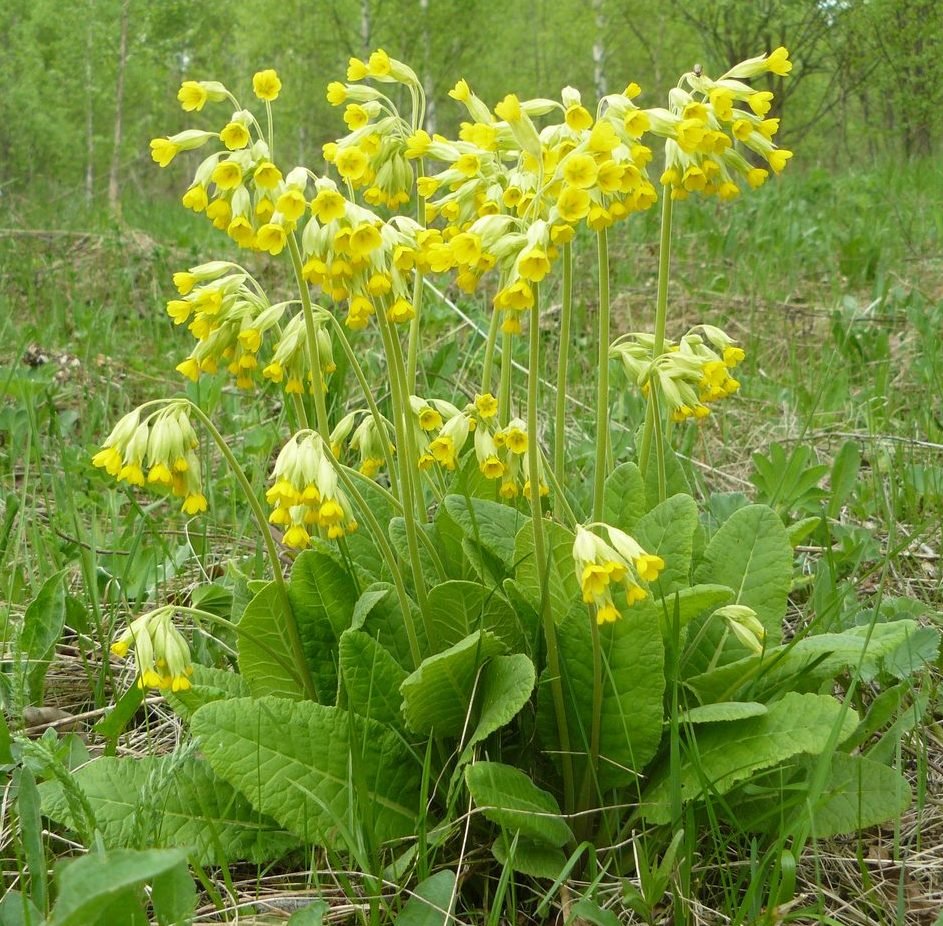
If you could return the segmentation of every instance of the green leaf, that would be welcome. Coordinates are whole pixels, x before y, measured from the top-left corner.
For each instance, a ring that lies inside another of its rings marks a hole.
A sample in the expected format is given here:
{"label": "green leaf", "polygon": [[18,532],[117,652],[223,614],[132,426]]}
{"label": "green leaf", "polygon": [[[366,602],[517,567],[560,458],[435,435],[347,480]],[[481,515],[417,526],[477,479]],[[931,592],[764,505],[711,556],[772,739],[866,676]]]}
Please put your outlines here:
{"label": "green leaf", "polygon": [[274,580],[261,588],[249,602],[238,625],[238,659],[240,672],[254,696],[275,695],[286,698],[303,699],[306,691],[290,659],[291,648],[286,628],[288,604]]}
{"label": "green leaf", "polygon": [[317,900],[312,903],[297,911],[292,914],[288,921],[287,926],[322,926],[324,916],[330,909],[329,904],[323,900]]}
{"label": "green leaf", "polygon": [[104,854],[93,853],[68,862],[59,871],[59,898],[47,926],[88,926],[99,921],[98,916],[104,906],[130,889],[139,887],[178,866],[186,870],[186,853],[178,849],[150,849],[146,850],[117,850]]}
{"label": "green leaf", "polygon": [[93,731],[103,737],[110,740],[114,743],[130,722],[144,701],[144,690],[133,683],[121,696],[113,708],[104,717],[93,726]]}
{"label": "green leaf", "polygon": [[847,441],[842,445],[833,463],[830,476],[830,495],[828,503],[827,514],[829,518],[834,519],[838,518],[842,507],[857,485],[861,461],[861,453],[857,441]]}
{"label": "green leaf", "polygon": [[593,926],[621,926],[621,921],[611,910],[600,907],[595,901],[585,897],[580,899],[571,907],[570,914],[576,922],[593,924]]}
{"label": "green leaf", "polygon": [[460,580],[449,580],[430,589],[428,595],[428,616],[440,646],[451,646],[479,629],[489,631],[500,637],[512,649],[518,649],[523,637],[516,613],[499,589],[486,587],[480,583]]}
{"label": "green leaf", "polygon": [[787,529],[790,545],[794,548],[796,547],[817,528],[822,524],[822,519],[818,516],[810,516],[789,524]]}
{"label": "green leaf", "polygon": [[744,701],[714,703],[691,708],[681,714],[680,719],[681,724],[697,724],[734,721],[766,714],[768,710],[767,706],[758,702]]}
{"label": "green leaf", "polygon": [[17,802],[20,841],[29,875],[30,896],[41,910],[47,909],[48,891],[47,864],[42,839],[42,828],[40,804],[40,796],[33,773],[27,765],[17,769],[14,780],[18,791]]}
{"label": "green leaf", "polygon": [[853,756],[838,752],[831,757],[828,776],[822,794],[812,811],[812,833],[817,838],[825,838],[858,831],[899,818],[910,804],[912,797],[910,786],[904,777],[895,769],[861,756]]}
{"label": "green leaf", "polygon": [[883,657],[881,668],[885,672],[898,679],[907,679],[924,670],[938,658],[941,636],[940,631],[933,627],[920,626],[904,638],[896,649]]}
{"label": "green leaf", "polygon": [[[599,767],[593,790],[600,793],[615,787],[631,783],[656,752],[662,736],[663,696],[665,686],[663,637],[653,610],[624,609],[620,620],[599,628],[602,683],[599,746]],[[588,769],[593,703],[593,645],[589,615],[585,606],[576,606],[558,629],[558,647],[569,738],[569,752],[573,755],[577,778],[592,773]],[[541,675],[538,702],[538,728],[544,749],[552,753],[557,763],[562,748],[559,742],[548,673],[546,669]]]}
{"label": "green leaf", "polygon": [[[356,608],[352,626],[365,632],[393,656],[401,667],[412,670],[414,665],[399,598],[392,585],[377,583],[365,590]],[[421,652],[428,648],[418,606],[410,598],[409,603]]]}
{"label": "green leaf", "polygon": [[634,536],[634,529],[637,522],[647,510],[644,481],[637,465],[631,461],[619,465],[608,476],[605,483],[603,511],[603,520],[608,523]]}
{"label": "green leaf", "polygon": [[[666,480],[666,499],[679,494],[691,495],[691,488],[681,460],[672,447],[666,444],[664,448],[664,456]],[[646,505],[648,509],[654,507],[659,501],[657,461],[653,454],[644,477]]]}
{"label": "green leaf", "polygon": [[396,733],[383,725],[322,704],[266,697],[259,699],[238,699],[209,703],[195,714],[190,726],[208,760],[218,775],[242,792],[260,812],[269,815],[308,843],[329,844],[334,848],[345,841],[343,834],[352,821],[358,821],[381,842],[415,833],[419,799],[421,769],[410,750]]}
{"label": "green leaf", "polygon": [[395,926],[445,926],[454,921],[451,911],[456,882],[455,872],[447,869],[437,872],[424,880],[413,890],[407,903],[394,921]]}
{"label": "green leaf", "polygon": [[351,629],[341,635],[339,646],[339,658],[343,691],[346,699],[344,706],[352,712],[395,727],[402,726],[400,708],[402,699],[399,693],[399,689],[407,674],[390,653],[365,632]]}
{"label": "green leaf", "polygon": [[564,846],[572,837],[571,830],[560,814],[560,808],[552,794],[536,786],[525,773],[514,767],[495,762],[476,762],[465,769],[465,779],[469,792],[478,808],[486,818],[508,830],[512,834],[516,832],[528,839],[554,847]]}
{"label": "green leaf", "polygon": [[19,891],[10,889],[0,898],[0,926],[43,926],[45,918],[30,898]]}
{"label": "green leaf", "polygon": [[186,923],[191,923],[197,900],[195,884],[186,866],[178,865],[154,877],[151,894],[151,901],[159,926],[182,926]]}
{"label": "green leaf", "polygon": [[516,509],[504,504],[483,499],[456,495],[447,495],[442,504],[467,538],[480,545],[500,561],[508,574],[512,572],[515,560],[515,537],[521,526],[528,518]]}
{"label": "green leaf", "polygon": [[[137,759],[104,757],[89,763],[73,773],[74,779],[90,805],[107,849],[136,848],[143,845],[186,848],[203,864],[225,864],[234,859],[248,859],[258,862],[279,858],[295,847],[298,840],[286,833],[270,819],[260,816],[246,799],[216,775],[207,763],[194,757],[168,756]],[[44,815],[71,829],[76,829],[71,803],[59,782],[47,782],[40,786]]]}
{"label": "green leaf", "polygon": [[340,636],[351,624],[354,608],[359,597],[355,582],[342,565],[326,554],[315,550],[307,550],[298,556],[292,568],[288,592],[291,607],[296,619],[306,659],[314,680],[319,702],[334,703],[337,689],[337,650]]}
{"label": "green leaf", "polygon": [[762,700],[762,693],[774,691],[785,685],[794,689],[815,690],[824,682],[834,679],[839,673],[860,666],[861,678],[866,681],[872,681],[882,669],[886,657],[899,651],[916,632],[917,626],[914,621],[903,620],[869,627],[855,627],[840,633],[818,634],[737,661],[689,679],[686,683],[703,702],[734,699],[743,693],[752,698]]}
{"label": "green leaf", "polygon": [[536,671],[532,662],[525,654],[517,653],[510,655],[499,655],[492,658],[485,666],[481,675],[477,703],[478,721],[462,755],[459,763],[469,760],[473,746],[484,740],[492,733],[509,723],[530,699],[536,680]]}
{"label": "green leaf", "polygon": [[[418,544],[418,557],[423,576],[427,585],[431,586],[440,581],[441,577],[427,545],[420,540]],[[398,516],[389,520],[388,533],[391,544],[395,550],[408,551],[408,541],[404,518]],[[417,527],[426,534],[434,547],[437,540],[435,525],[430,524],[421,524]]]}
{"label": "green leaf", "polygon": [[[728,586],[735,591],[734,604],[751,607],[766,630],[766,646],[775,646],[782,640],[782,623],[792,579],[792,548],[782,520],[772,509],[761,505],[752,505],[735,511],[713,536],[704,553],[704,559],[695,572],[695,582],[700,583],[714,583]],[[689,672],[703,671],[709,664],[722,664],[739,658],[747,652],[744,646],[730,633],[718,654],[726,627],[724,621],[715,621],[705,627],[698,650],[687,655]],[[698,622],[696,633],[704,626]]]}
{"label": "green leaf", "polygon": [[501,865],[531,877],[555,881],[562,874],[567,862],[567,858],[561,849],[542,843],[533,842],[522,837],[515,840],[503,831],[491,846],[494,858]]}
{"label": "green leaf", "polygon": [[541,586],[535,559],[533,525],[527,522],[517,535],[514,557],[517,564],[515,575],[517,587],[538,610],[544,594],[548,594],[554,619],[557,624],[564,620],[574,603],[580,601],[580,593],[572,553],[574,535],[564,527],[553,522],[544,521],[544,540],[546,548],[548,589],[544,590]]}
{"label": "green leaf", "polygon": [[671,497],[656,506],[639,520],[635,527],[634,537],[647,552],[661,556],[665,563],[665,568],[653,585],[664,597],[676,589],[689,586],[694,533],[698,523],[698,515],[696,503],[690,495],[680,494]]}
{"label": "green leaf", "polygon": [[[757,771],[771,767],[799,754],[817,755],[829,745],[836,724],[842,723],[838,741],[852,733],[858,721],[857,715],[830,696],[790,692],[770,706],[766,714],[724,724],[710,724],[697,728],[695,745],[686,746],[678,776],[682,801],[689,802],[711,794],[723,795],[740,782],[751,777]],[[665,771],[655,777],[643,795],[641,804],[643,815],[650,822],[661,824],[670,823],[671,772]]]}
{"label": "green leaf", "polygon": [[8,725],[4,715],[0,712],[0,766],[9,765],[13,764],[14,760],[11,749],[12,741]]}
{"label": "green leaf", "polygon": [[459,736],[469,723],[471,703],[479,670],[488,659],[505,651],[506,647],[496,636],[486,631],[477,631],[443,652],[430,656],[401,684],[400,691],[403,697],[403,711],[408,727],[416,733],[429,734],[434,730],[437,736]]}
{"label": "green leaf", "polygon": [[229,698],[249,696],[251,692],[244,678],[233,671],[194,664],[191,680],[191,688],[180,692],[165,692],[166,699],[177,714],[186,721],[202,706],[211,701]]}
{"label": "green leaf", "polygon": [[41,704],[43,697],[43,683],[57,643],[62,635],[66,616],[66,600],[64,584],[65,570],[60,570],[45,581],[36,597],[26,609],[18,641],[21,677],[24,692],[32,704]]}

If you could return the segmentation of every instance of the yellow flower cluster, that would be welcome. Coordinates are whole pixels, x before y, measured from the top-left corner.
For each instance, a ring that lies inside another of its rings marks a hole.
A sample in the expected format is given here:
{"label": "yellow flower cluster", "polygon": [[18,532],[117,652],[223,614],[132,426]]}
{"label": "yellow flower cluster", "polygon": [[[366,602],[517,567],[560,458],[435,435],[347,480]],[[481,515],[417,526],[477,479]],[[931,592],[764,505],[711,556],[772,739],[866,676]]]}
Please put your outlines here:
{"label": "yellow flower cluster", "polygon": [[156,688],[178,692],[191,688],[190,677],[193,671],[189,647],[185,639],[172,623],[173,608],[162,608],[138,617],[127,627],[110,648],[113,655],[123,659],[132,647],[135,651],[137,675],[138,688]]}
{"label": "yellow flower cluster", "polygon": [[183,499],[182,511],[191,516],[207,510],[207,502],[202,490],[200,463],[195,453],[199,442],[188,418],[186,404],[178,401],[170,403],[143,418],[139,408],[121,418],[104,443],[102,449],[93,456],[92,463],[120,481],[139,487],[146,486],[167,489],[175,496]]}
{"label": "yellow flower cluster", "polygon": [[283,543],[290,548],[303,549],[310,545],[312,532],[330,539],[337,539],[356,530],[357,526],[347,495],[338,483],[338,479],[331,456],[331,450],[316,432],[305,430],[297,433],[286,443],[277,457],[273,473],[273,483],[266,493],[266,500],[274,507],[269,517],[270,522],[285,528]]}
{"label": "yellow flower cluster", "polygon": [[770,54],[743,62],[715,81],[698,72],[686,73],[678,86],[669,93],[669,108],[649,110],[647,115],[652,131],[666,137],[666,161],[661,183],[670,188],[673,199],[682,199],[695,192],[728,200],[740,195],[739,177],[755,190],[766,181],[770,172],[754,164],[743,152],[764,159],[775,174],[781,173],[794,152],[776,147],[773,138],[779,128],[779,118],[765,118],[771,109],[773,94],[768,91],[756,91],[742,80],[768,73],[784,76],[791,70],[787,49],[779,47]]}
{"label": "yellow flower cluster", "polygon": [[648,333],[633,333],[616,340],[610,350],[610,356],[621,361],[628,378],[639,385],[647,397],[653,382],[663,397],[674,421],[704,418],[710,414],[709,404],[737,393],[740,383],[729,374],[745,357],[744,351],[719,328],[709,325],[699,325],[689,331],[678,343],[666,341],[661,355],[653,357],[654,338]]}
{"label": "yellow flower cluster", "polygon": [[616,621],[621,615],[612,598],[612,586],[623,585],[628,607],[648,597],[648,583],[655,581],[666,566],[662,558],[648,553],[628,534],[606,524],[595,525],[607,531],[609,543],[587,528],[577,527],[572,553],[584,603],[595,605],[597,622],[603,624]]}

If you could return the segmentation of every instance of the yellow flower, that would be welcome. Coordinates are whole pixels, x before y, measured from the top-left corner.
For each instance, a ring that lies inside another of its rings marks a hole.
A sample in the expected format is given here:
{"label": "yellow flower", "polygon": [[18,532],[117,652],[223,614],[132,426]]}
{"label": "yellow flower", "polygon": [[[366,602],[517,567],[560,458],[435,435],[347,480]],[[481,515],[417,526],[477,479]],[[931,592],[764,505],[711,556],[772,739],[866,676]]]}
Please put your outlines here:
{"label": "yellow flower", "polygon": [[382,49],[378,49],[371,54],[367,63],[367,73],[372,77],[385,77],[389,75],[391,70],[391,62],[388,54]]}
{"label": "yellow flower", "polygon": [[328,84],[326,96],[328,102],[335,106],[343,104],[347,98],[347,91],[345,85],[338,81],[333,81]]}
{"label": "yellow flower", "polygon": [[367,64],[363,61],[355,57],[351,57],[348,62],[347,77],[348,81],[359,81],[364,79],[368,73]]}
{"label": "yellow flower", "polygon": [[747,99],[747,102],[754,114],[761,117],[766,115],[769,111],[771,107],[771,103],[774,97],[774,93],[767,91],[760,91],[752,93]]}
{"label": "yellow flower", "polygon": [[181,510],[185,513],[192,516],[207,511],[207,501],[205,497],[202,493],[190,493],[185,498]]}
{"label": "yellow flower", "polygon": [[365,257],[382,245],[382,241],[380,233],[376,226],[368,223],[363,223],[354,229],[349,238],[349,247],[351,256],[355,258]]}
{"label": "yellow flower", "polygon": [[587,109],[581,105],[576,104],[571,106],[566,110],[565,119],[567,126],[575,131],[580,131],[588,129],[593,125],[593,118]]}
{"label": "yellow flower", "polygon": [[250,136],[247,126],[241,122],[236,121],[230,122],[220,131],[219,135],[220,139],[229,150],[238,150],[244,148],[249,144]]}
{"label": "yellow flower", "polygon": [[508,94],[502,101],[495,106],[495,112],[498,117],[509,124],[519,121],[522,117],[522,110],[519,99],[515,94]]}
{"label": "yellow flower", "polygon": [[368,163],[367,157],[360,148],[351,146],[339,151],[335,160],[335,165],[339,173],[343,178],[353,181],[359,180],[365,173]]}
{"label": "yellow flower", "polygon": [[280,224],[272,223],[267,223],[259,228],[256,234],[256,244],[259,249],[267,252],[273,256],[277,256],[284,248],[287,242],[287,236],[285,230]]}
{"label": "yellow flower", "polygon": [[492,418],[498,413],[498,403],[496,398],[490,393],[480,394],[475,396],[474,404],[481,418],[487,420]]}
{"label": "yellow flower", "polygon": [[788,51],[784,46],[779,46],[768,55],[765,61],[766,69],[770,72],[779,76],[785,76],[792,70],[793,64],[788,59]]}
{"label": "yellow flower", "polygon": [[760,168],[753,168],[748,171],[746,177],[748,184],[752,189],[756,189],[763,185],[769,175],[767,170]]}
{"label": "yellow flower", "polygon": [[550,270],[551,264],[544,250],[536,246],[522,253],[518,261],[517,268],[521,277],[532,282],[540,282]]}
{"label": "yellow flower", "polygon": [[709,91],[709,99],[715,114],[720,121],[728,121],[732,120],[733,110],[732,106],[734,97],[732,91],[726,88],[720,87],[716,87]]}
{"label": "yellow flower", "polygon": [[577,222],[588,214],[591,203],[590,195],[586,190],[570,186],[565,186],[558,197],[556,205],[559,215],[565,222],[572,223]]}
{"label": "yellow flower", "polygon": [[784,169],[788,160],[793,157],[793,151],[786,149],[776,149],[771,151],[768,157],[768,161],[773,171],[777,174],[781,173]]}
{"label": "yellow flower", "polygon": [[661,571],[665,569],[665,562],[661,557],[651,554],[643,554],[636,558],[634,563],[639,576],[643,581],[650,582],[656,580]]}
{"label": "yellow flower", "polygon": [[275,205],[275,209],[282,214],[287,221],[294,222],[302,216],[307,208],[307,202],[302,192],[296,188],[289,188],[278,197]]}
{"label": "yellow flower", "polygon": [[206,189],[203,185],[198,184],[189,188],[182,198],[182,204],[187,208],[197,213],[203,212],[207,208],[208,200]]}
{"label": "yellow flower", "polygon": [[337,191],[329,188],[320,190],[311,203],[312,212],[317,220],[323,224],[327,224],[344,216],[346,211],[346,199]]}
{"label": "yellow flower", "polygon": [[465,102],[471,97],[471,92],[468,84],[465,79],[460,79],[450,91],[448,95],[453,99],[460,102]]}
{"label": "yellow flower", "polygon": [[241,166],[235,161],[231,160],[226,160],[219,163],[213,170],[211,176],[212,180],[220,190],[233,190],[240,186],[242,182],[243,174]]}
{"label": "yellow flower", "polygon": [[568,185],[577,189],[587,189],[595,183],[598,170],[596,162],[589,154],[574,154],[567,159],[563,168],[563,178]]}
{"label": "yellow flower", "polygon": [[162,167],[167,167],[181,150],[179,145],[178,145],[168,138],[156,138],[151,140],[150,145],[152,159]]}
{"label": "yellow flower", "polygon": [[368,124],[370,120],[370,115],[366,108],[353,102],[346,107],[343,117],[344,121],[348,128],[352,131],[359,129]]}
{"label": "yellow flower", "polygon": [[201,111],[208,99],[208,94],[205,88],[197,81],[183,81],[176,97],[180,103],[183,110],[188,112]]}
{"label": "yellow flower", "polygon": [[257,72],[253,77],[253,89],[256,96],[263,101],[270,102],[276,100],[278,96],[282,86],[280,79],[274,69],[267,69]]}
{"label": "yellow flower", "polygon": [[638,138],[646,132],[650,131],[651,123],[650,118],[644,110],[636,109],[626,114],[623,121],[624,128],[627,134],[633,138]]}
{"label": "yellow flower", "polygon": [[254,169],[253,178],[256,185],[264,189],[275,189],[282,180],[282,173],[271,161],[263,161]]}
{"label": "yellow flower", "polygon": [[393,323],[404,323],[409,321],[415,317],[415,310],[411,303],[404,298],[401,297],[394,302],[387,311],[387,319]]}

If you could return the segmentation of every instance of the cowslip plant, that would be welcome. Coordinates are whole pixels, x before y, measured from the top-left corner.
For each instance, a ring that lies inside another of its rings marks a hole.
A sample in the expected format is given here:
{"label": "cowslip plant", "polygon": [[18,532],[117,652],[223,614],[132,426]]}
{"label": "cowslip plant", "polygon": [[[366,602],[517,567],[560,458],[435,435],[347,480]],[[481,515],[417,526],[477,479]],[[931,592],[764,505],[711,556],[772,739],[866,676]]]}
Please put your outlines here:
{"label": "cowslip plant", "polygon": [[[806,626],[786,639],[784,622],[794,554],[782,517],[764,505],[741,506],[720,524],[702,518],[671,440],[679,427],[708,426],[715,404],[736,394],[743,348],[715,324],[670,332],[668,289],[672,212],[689,196],[731,201],[783,171],[792,153],[777,146],[772,94],[747,82],[792,68],[785,48],[740,63],[715,81],[695,67],[670,93],[666,107],[640,108],[636,83],[588,108],[571,86],[556,99],[506,97],[491,109],[460,79],[449,93],[467,115],[455,140],[425,132],[423,86],[409,67],[379,49],[327,89],[349,132],[323,146],[323,171],[285,163],[275,144],[273,115],[282,84],[271,69],[254,75],[254,110],[216,81],[186,81],[178,99],[204,125],[150,143],[154,160],[165,168],[184,152],[203,151],[182,201],[244,248],[287,263],[297,291],[275,300],[238,261],[211,260],[177,273],[167,314],[194,337],[177,370],[189,380],[228,375],[251,402],[282,393],[290,425],[259,499],[229,445],[200,407],[184,397],[149,402],[120,421],[93,460],[120,482],[177,496],[188,516],[206,509],[195,428],[204,428],[240,483],[269,555],[271,575],[235,622],[239,672],[183,663],[190,654],[173,619],[222,620],[193,608],[165,608],[136,619],[112,647],[119,656],[134,648],[140,685],[160,687],[188,724],[202,755],[181,761],[179,775],[193,793],[221,788],[258,815],[254,859],[301,842],[344,856],[375,885],[391,860],[400,879],[463,866],[468,834],[487,840],[504,871],[554,879],[586,861],[615,875],[634,871],[633,833],[663,833],[666,848],[682,821],[736,817],[742,829],[793,833],[794,843],[879,822],[900,812],[910,799],[907,783],[886,761],[869,757],[885,725],[833,694],[834,681],[910,684],[939,640],[904,617],[827,635]],[[613,334],[610,324],[609,230],[660,202],[662,221],[654,330]],[[433,396],[422,367],[432,278],[490,306],[481,356],[463,390]],[[593,346],[596,395],[595,456],[585,483],[573,469],[566,433],[572,359],[574,250],[595,248],[599,299]],[[124,845],[128,829],[108,812],[106,777],[146,792],[147,763],[107,758],[78,772],[107,842]],[[620,422],[638,433],[634,460],[613,460],[609,401],[611,360],[646,402],[644,420]],[[556,277],[562,281],[555,401],[544,397],[541,319]],[[245,854],[238,821],[226,819],[200,860],[211,861],[214,845]],[[381,382],[361,364],[366,346],[379,343],[384,360]],[[49,794],[46,811],[68,823],[61,794]],[[156,844],[177,844],[173,831],[147,832]],[[663,163],[653,181],[654,142],[664,146]],[[280,546],[297,553],[287,576]]]}

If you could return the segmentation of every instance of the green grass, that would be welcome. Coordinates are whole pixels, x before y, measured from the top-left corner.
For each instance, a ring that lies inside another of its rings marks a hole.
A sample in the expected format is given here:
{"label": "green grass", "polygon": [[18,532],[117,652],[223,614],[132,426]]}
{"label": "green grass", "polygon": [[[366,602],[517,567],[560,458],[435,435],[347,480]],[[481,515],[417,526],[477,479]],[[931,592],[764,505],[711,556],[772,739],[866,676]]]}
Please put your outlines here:
{"label": "green grass", "polygon": [[[676,336],[700,320],[722,325],[748,349],[740,396],[701,427],[679,433],[679,447],[692,461],[711,506],[737,505],[739,494],[772,502],[794,517],[815,513],[835,495],[840,448],[858,448],[861,469],[831,514],[832,527],[809,536],[800,554],[808,573],[793,595],[796,623],[840,620],[859,606],[907,595],[932,610],[943,610],[940,560],[943,511],[943,348],[943,176],[929,165],[896,165],[834,176],[819,170],[790,176],[735,205],[680,204],[674,252],[669,331]],[[0,237],[0,595],[6,606],[0,640],[6,660],[25,610],[51,575],[67,570],[66,627],[48,682],[46,704],[74,713],[102,711],[127,685],[103,655],[117,627],[147,604],[199,599],[212,610],[212,595],[230,595],[232,583],[221,580],[232,558],[248,576],[263,574],[261,553],[229,476],[218,466],[207,473],[212,517],[189,524],[164,502],[119,491],[88,460],[119,416],[143,400],[180,391],[184,384],[173,368],[188,350],[186,331],[175,331],[163,310],[173,270],[231,252],[225,240],[174,202],[146,199],[125,202],[123,226],[66,202],[13,204],[20,231]],[[761,921],[773,884],[791,878],[783,843],[762,849],[717,806],[703,842],[686,832],[671,881],[712,909],[743,922]],[[845,889],[864,891],[856,919],[825,900],[810,902],[807,922],[904,922],[885,876],[868,867],[863,846],[852,843],[809,854],[799,876],[820,889],[838,877]],[[253,486],[264,487],[283,410],[276,392],[250,398],[207,380],[186,390],[233,435]],[[650,328],[654,305],[656,215],[636,219],[613,240],[614,333]],[[475,390],[477,341],[445,305],[430,308],[435,342],[423,366],[435,392]],[[802,445],[823,465],[822,494],[789,493],[756,479],[753,453],[768,455],[778,442],[786,456]],[[617,455],[630,445],[643,408],[613,367],[613,412],[628,425],[616,440]],[[938,749],[935,731],[920,727],[903,739],[921,789],[929,787],[925,756]],[[571,431],[584,445],[574,456],[591,464],[593,423],[576,414]],[[590,367],[574,358],[574,398],[592,406]],[[197,659],[225,664],[225,640],[197,639]],[[885,839],[897,857],[920,845],[909,826]],[[576,294],[577,328],[592,324],[594,288]],[[496,883],[492,918],[524,902]],[[657,919],[662,897],[653,873],[641,905]],[[24,865],[7,830],[1,848],[8,872]],[[654,872],[665,846],[654,843],[640,868]],[[370,375],[383,375],[374,345],[365,352]],[[351,376],[332,399],[341,408],[353,386]],[[209,873],[203,882],[226,893],[225,877]],[[276,289],[289,281],[266,269],[266,281]],[[588,246],[581,256],[590,280],[594,259]],[[459,301],[480,322],[478,301]],[[47,852],[65,852],[64,844],[49,838]],[[11,729],[22,728],[22,716],[9,715]],[[166,739],[155,733],[152,748],[162,749]],[[197,589],[215,579],[214,593]],[[545,340],[553,355],[552,323]],[[848,865],[832,864],[836,850]]]}

